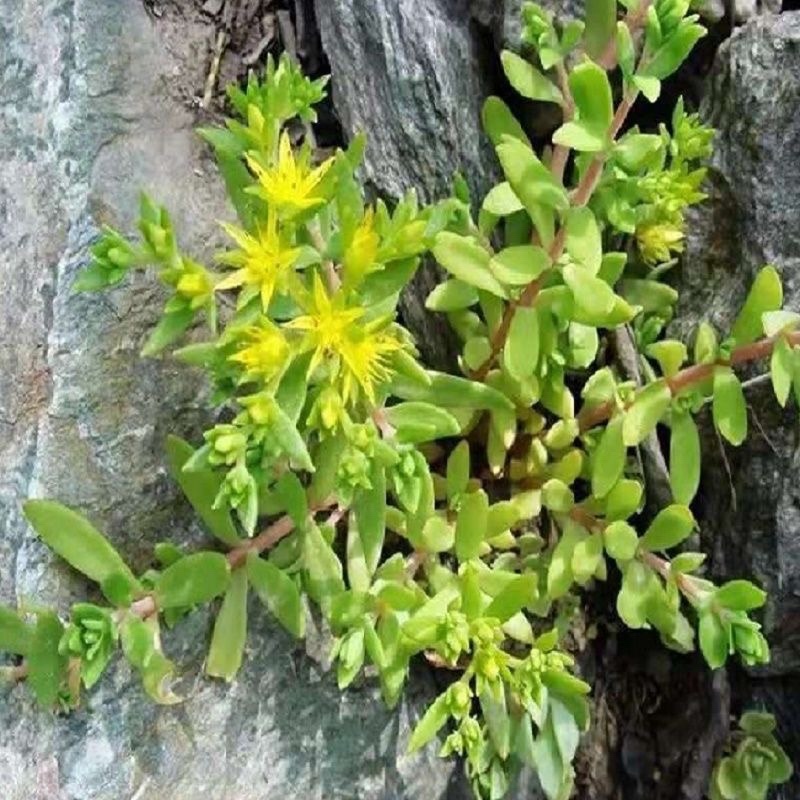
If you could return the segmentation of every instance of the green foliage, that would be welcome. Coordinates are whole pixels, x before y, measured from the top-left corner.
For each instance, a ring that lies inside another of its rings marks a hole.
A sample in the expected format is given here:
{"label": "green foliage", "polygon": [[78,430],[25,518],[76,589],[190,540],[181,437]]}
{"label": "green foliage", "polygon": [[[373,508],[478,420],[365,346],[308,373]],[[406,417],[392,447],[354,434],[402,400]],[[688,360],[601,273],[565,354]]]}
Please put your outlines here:
{"label": "green foliage", "polygon": [[[533,767],[549,800],[565,800],[574,786],[573,757],[589,722],[588,685],[577,676],[568,634],[582,595],[600,580],[617,587],[616,610],[627,627],[656,629],[665,645],[684,654],[697,646],[713,669],[735,655],[748,666],[766,663],[770,650],[752,613],[765,604],[765,593],[744,579],[717,586],[702,575],[704,555],[681,550],[697,525],[689,506],[700,486],[701,452],[696,417],[710,400],[711,420],[725,440],[738,446],[747,433],[747,407],[735,366],[768,355],[777,400],[800,397],[799,315],[783,310],[779,272],[770,266],[760,273],[727,338],[702,323],[690,359],[687,344],[661,337],[678,295],[659,279],[683,244],[685,209],[699,200],[713,133],[678,102],[670,124],[652,133],[620,129],[639,93],[652,101],[703,32],[684,1],[628,2],[622,21],[614,0],[589,0],[586,21],[560,25],[538,6],[525,4],[522,55],[504,51],[501,62],[510,83],[525,99],[559,105],[564,115],[548,149],[537,152],[519,121],[499,98],[487,99],[482,119],[504,177],[474,209],[463,177],[456,177],[452,196],[423,207],[411,191],[393,207],[367,201],[357,178],[364,140],[318,164],[308,143],[293,147],[286,123],[310,123],[326,82],[307,80],[286,57],[229,94],[235,116],[200,133],[213,149],[239,222],[222,225],[231,242],[209,268],[181,251],[167,210],[143,197],[137,241],[105,229],[75,287],[83,291],[114,286],[132,269],[152,268],[171,293],[164,314],[142,349],[145,357],[165,352],[208,375],[218,419],[194,445],[172,436],[167,443],[168,469],[220,549],[187,554],[165,541],[157,545],[153,566],[137,578],[107,539],[79,514],[48,500],[29,500],[24,513],[44,543],[99,586],[112,607],[76,603],[65,628],[53,613],[40,613],[34,624],[9,609],[0,609],[0,647],[26,659],[31,687],[44,707],[75,705],[81,680],[87,688],[98,681],[118,646],[157,703],[179,702],[171,687],[176,668],[161,649],[161,630],[205,603],[216,607],[206,673],[231,682],[245,658],[249,588],[293,637],[305,636],[307,603],[317,605],[336,639],[332,653],[340,688],[375,674],[387,705],[397,704],[415,656],[453,671],[455,680],[425,711],[408,744],[415,751],[446,731],[442,754],[462,756],[476,797],[504,797],[519,765]],[[462,343],[461,375],[426,370],[396,311],[399,297],[428,251],[447,273],[426,299],[430,312],[444,314]],[[752,744],[716,772],[719,797],[752,799],[778,775]],[[671,505],[646,511],[636,448],[669,435]],[[611,329],[632,339],[643,378],[639,386],[606,354]],[[178,346],[201,313],[210,325]],[[781,764],[776,748],[748,731]]]}
{"label": "green foliage", "polygon": [[739,722],[739,730],[734,733],[729,743],[729,754],[723,757],[716,766],[711,780],[710,793],[711,800],[765,800],[772,786],[787,782],[793,774],[792,764],[775,737],[775,721],[773,716],[764,712],[748,711],[743,714]]}

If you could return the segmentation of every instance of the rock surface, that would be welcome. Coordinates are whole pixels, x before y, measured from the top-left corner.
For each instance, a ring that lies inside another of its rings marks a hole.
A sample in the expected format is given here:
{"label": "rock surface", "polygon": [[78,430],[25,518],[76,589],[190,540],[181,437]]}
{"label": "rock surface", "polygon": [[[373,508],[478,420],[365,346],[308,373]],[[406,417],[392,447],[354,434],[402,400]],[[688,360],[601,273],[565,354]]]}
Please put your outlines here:
{"label": "rock surface", "polygon": [[[783,278],[786,308],[800,309],[800,126],[800,12],[788,12],[778,16],[758,18],[740,29],[719,51],[703,107],[704,116],[718,131],[709,182],[711,198],[694,215],[680,283],[681,301],[678,313],[684,338],[690,337],[692,325],[706,317],[724,334],[733,320],[758,269],[766,263],[775,264]],[[782,678],[757,677],[752,692],[755,702],[763,702],[782,718],[783,739],[797,763],[800,759],[800,738],[796,722],[800,704],[797,688],[800,680],[800,499],[797,407],[781,412],[767,383],[748,391],[751,435],[741,449],[725,448],[730,476],[713,433],[704,442],[705,471],[699,507],[700,522],[719,577],[751,576],[768,588],[770,600],[764,617],[773,660],[767,671]],[[775,797],[798,797],[800,782],[796,780],[776,792]],[[760,363],[753,374],[766,371],[768,365]]]}
{"label": "rock surface", "polygon": [[[165,299],[152,280],[143,277],[110,294],[73,296],[69,287],[101,222],[129,228],[135,218],[137,192],[143,187],[171,209],[183,246],[200,257],[208,256],[215,236],[214,221],[227,213],[218,181],[193,130],[192,96],[202,90],[213,32],[187,2],[165,6],[157,20],[136,0],[120,4],[89,0],[0,0],[0,289],[0,602],[39,601],[65,607],[88,591],[85,582],[51,557],[20,517],[21,502],[28,496],[50,496],[81,509],[111,536],[137,568],[145,568],[154,541],[200,537],[163,470],[162,442],[168,430],[195,436],[204,417],[203,389],[192,372],[165,361],[142,361],[137,354]],[[260,608],[252,609],[247,666],[230,688],[204,679],[200,671],[210,620],[199,616],[168,636],[167,647],[186,672],[187,703],[172,708],[154,707],[123,664],[111,670],[78,713],[60,719],[38,711],[24,685],[0,692],[0,768],[3,800],[159,800],[163,798],[253,800],[275,797],[427,800],[446,797],[454,767],[429,752],[413,759],[405,755],[408,729],[432,690],[428,675],[418,675],[406,705],[394,714],[385,710],[373,686],[341,694],[334,680],[283,635]]]}

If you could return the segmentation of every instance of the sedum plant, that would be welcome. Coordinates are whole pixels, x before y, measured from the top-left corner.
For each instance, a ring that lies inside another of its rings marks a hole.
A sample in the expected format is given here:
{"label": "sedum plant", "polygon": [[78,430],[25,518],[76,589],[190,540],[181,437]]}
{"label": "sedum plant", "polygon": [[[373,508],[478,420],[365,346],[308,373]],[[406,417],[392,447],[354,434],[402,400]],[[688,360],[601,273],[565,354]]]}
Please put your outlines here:
{"label": "sedum plant", "polygon": [[765,800],[771,786],[789,781],[793,771],[790,760],[775,738],[774,732],[776,724],[773,715],[761,712],[749,711],[743,714],[739,722],[739,730],[734,733],[729,743],[731,752],[720,760],[713,773],[710,794],[711,800]]}
{"label": "sedum plant", "polygon": [[[26,681],[43,707],[74,708],[120,649],[156,702],[176,703],[175,666],[162,651],[161,633],[198,607],[213,602],[216,615],[206,666],[207,675],[231,681],[243,663],[249,594],[254,593],[293,636],[303,637],[308,604],[319,607],[333,633],[337,680],[343,690],[365,671],[376,677],[390,707],[400,699],[412,659],[421,657],[453,678],[420,719],[409,744],[412,751],[443,735],[442,755],[462,757],[477,798],[501,798],[521,765],[533,767],[548,799],[567,798],[574,782],[573,757],[589,721],[589,685],[580,678],[570,651],[570,630],[583,596],[599,580],[618,585],[617,612],[626,626],[658,630],[665,646],[683,653],[698,647],[712,669],[736,655],[746,666],[766,663],[770,651],[752,612],[764,604],[765,592],[744,579],[717,585],[702,574],[703,554],[683,549],[696,527],[690,507],[700,480],[700,443],[695,417],[710,401],[714,426],[734,446],[746,438],[747,410],[736,366],[768,357],[778,403],[800,397],[799,316],[783,309],[779,274],[770,266],[760,272],[730,332],[702,323],[692,346],[662,336],[678,295],[662,278],[682,248],[685,208],[698,201],[713,134],[679,102],[669,124],[649,133],[623,126],[639,95],[652,102],[704,32],[684,0],[626,0],[589,0],[586,21],[559,25],[539,6],[525,5],[522,51],[501,56],[509,82],[523,98],[560,106],[564,122],[538,152],[506,104],[491,96],[482,117],[505,177],[474,209],[465,180],[456,178],[452,197],[423,206],[412,191],[394,206],[367,202],[357,177],[363,140],[317,164],[310,144],[294,144],[324,93],[324,81],[309,81],[286,57],[229,94],[233,115],[224,126],[199,131],[213,149],[238,219],[222,226],[228,241],[211,266],[183,252],[166,209],[144,197],[136,240],[106,228],[75,286],[83,292],[112,287],[134,270],[151,269],[170,293],[163,314],[143,347],[145,357],[165,353],[207,374],[219,421],[192,444],[170,436],[166,454],[171,473],[216,543],[190,554],[167,542],[156,545],[152,567],[138,575],[85,517],[51,500],[28,500],[24,513],[42,540],[99,588],[103,601],[75,604],[66,620],[42,608],[0,609],[0,648],[23,659],[8,671]],[[429,251],[446,273],[426,301],[431,313],[445,315],[464,346],[456,375],[426,369],[397,314],[398,298]],[[639,450],[657,445],[656,433],[670,440],[668,497],[659,508],[646,508]],[[750,779],[737,750],[734,767],[720,767],[728,786]],[[610,357],[627,346],[634,365]]]}

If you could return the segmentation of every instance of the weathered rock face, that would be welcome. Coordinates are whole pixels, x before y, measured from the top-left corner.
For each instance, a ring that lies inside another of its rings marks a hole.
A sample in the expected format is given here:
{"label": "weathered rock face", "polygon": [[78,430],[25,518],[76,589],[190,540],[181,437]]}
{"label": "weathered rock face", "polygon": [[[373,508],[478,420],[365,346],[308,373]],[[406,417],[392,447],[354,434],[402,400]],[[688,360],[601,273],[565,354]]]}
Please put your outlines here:
{"label": "weathered rock face", "polygon": [[[150,19],[141,2],[108,3],[95,0],[0,0],[0,100],[0,437],[0,603],[41,600],[65,610],[70,600],[86,595],[86,583],[52,558],[23,521],[19,508],[27,496],[50,496],[81,509],[105,530],[138,568],[145,568],[154,541],[198,539],[190,514],[163,472],[162,444],[168,429],[195,436],[205,414],[202,383],[189,371],[166,361],[142,361],[137,354],[165,299],[152,280],[140,277],[118,291],[96,296],[72,295],[70,285],[101,222],[129,228],[135,218],[137,191],[143,187],[171,209],[184,247],[200,257],[208,256],[215,236],[214,221],[227,214],[220,185],[193,131],[192,94],[202,89],[212,32],[187,3],[167,7],[159,20]],[[201,667],[210,620],[200,615],[169,635],[166,647],[186,672],[186,703],[169,709],[152,705],[124,664],[114,668],[78,713],[59,719],[37,709],[23,685],[0,693],[0,768],[6,800],[80,800],[233,798],[247,800],[287,796],[306,798],[445,798],[454,767],[427,753],[413,759],[404,755],[409,728],[432,689],[428,675],[418,675],[405,706],[388,713],[372,686],[342,694],[326,674],[273,625],[262,608],[252,608],[247,666],[230,688],[202,678]]]}
{"label": "weathered rock face", "polygon": [[[686,338],[698,320],[708,318],[723,332],[727,331],[757,270],[766,263],[774,264],[782,274],[787,308],[800,309],[800,160],[800,13],[788,12],[778,16],[759,18],[742,28],[721,48],[710,81],[702,113],[718,130],[710,182],[711,199],[694,214],[681,281],[680,325]],[[785,676],[779,680],[755,678],[754,699],[765,702],[784,720],[783,737],[796,759],[800,754],[800,741],[796,721],[800,706],[797,692],[800,658],[800,502],[797,409],[780,412],[768,384],[748,391],[751,434],[745,445],[736,450],[726,447],[730,480],[714,435],[707,436],[704,451],[707,462],[699,512],[702,529],[713,554],[714,571],[721,577],[751,576],[768,588],[770,597],[765,622],[773,653],[769,673]],[[784,786],[782,797],[797,797],[800,782]],[[766,363],[756,369],[766,371]]]}

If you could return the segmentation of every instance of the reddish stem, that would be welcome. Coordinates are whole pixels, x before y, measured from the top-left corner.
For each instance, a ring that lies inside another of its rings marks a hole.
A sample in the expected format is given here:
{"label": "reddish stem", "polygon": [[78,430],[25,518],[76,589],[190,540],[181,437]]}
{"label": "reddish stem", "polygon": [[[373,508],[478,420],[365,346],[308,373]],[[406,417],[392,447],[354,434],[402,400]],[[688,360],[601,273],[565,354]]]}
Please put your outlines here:
{"label": "reddish stem", "polygon": [[[761,359],[771,355],[776,343],[780,338],[784,338],[790,346],[800,345],[800,330],[789,333],[765,338],[735,349],[728,360],[721,360],[711,364],[698,364],[683,369],[667,380],[666,384],[673,396],[688,388],[704,381],[712,376],[715,366],[731,366]],[[578,421],[581,432],[587,431],[611,418],[616,406],[612,400],[582,411],[578,416]]]}

